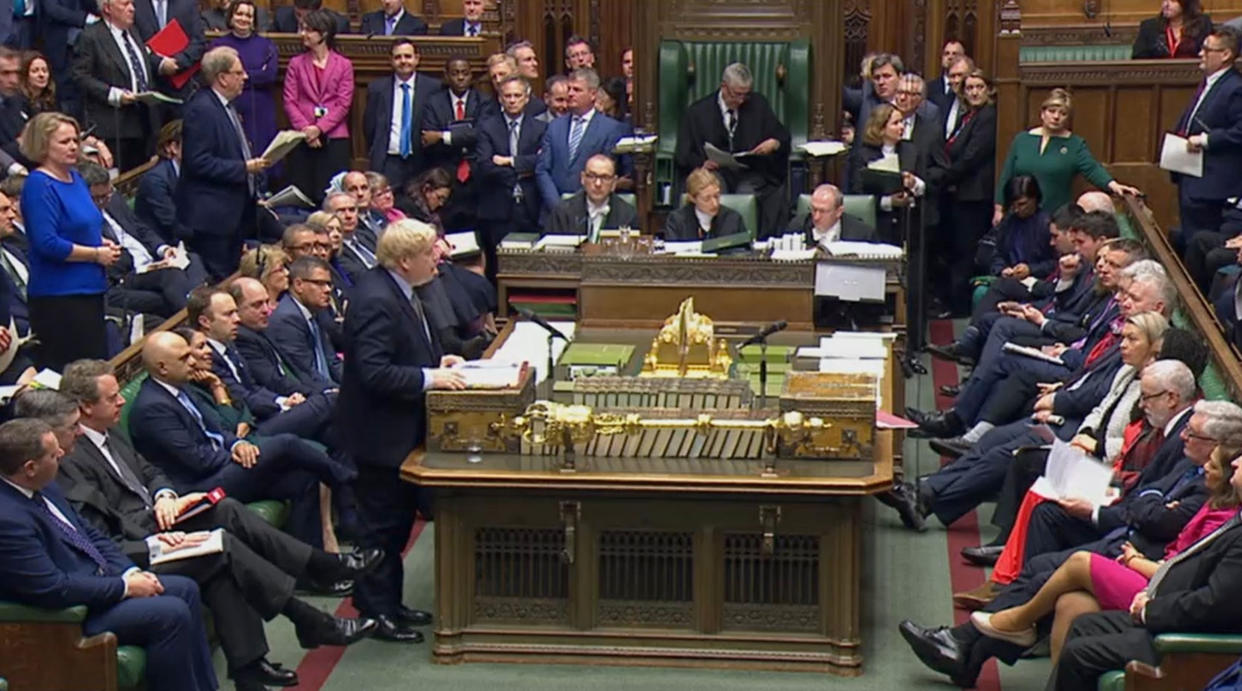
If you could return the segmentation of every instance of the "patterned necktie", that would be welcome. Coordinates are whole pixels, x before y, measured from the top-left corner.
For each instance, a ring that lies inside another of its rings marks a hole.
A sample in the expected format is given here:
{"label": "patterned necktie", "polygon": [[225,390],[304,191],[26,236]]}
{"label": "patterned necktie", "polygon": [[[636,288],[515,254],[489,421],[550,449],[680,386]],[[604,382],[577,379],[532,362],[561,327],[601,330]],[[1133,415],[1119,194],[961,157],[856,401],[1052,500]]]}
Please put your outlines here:
{"label": "patterned necktie", "polygon": [[[509,139],[509,152],[510,156],[515,158],[518,153],[519,131],[519,120],[514,119],[508,121]],[[521,202],[523,195],[520,184],[515,182],[513,189],[513,196],[516,201]]]}
{"label": "patterned necktie", "polygon": [[385,36],[386,35],[390,36],[394,34],[397,18],[396,16],[390,16],[386,18]]}
{"label": "patterned necktie", "polygon": [[576,157],[584,134],[585,126],[584,117],[576,114],[572,119],[572,124],[568,142],[569,150],[569,158],[572,162]]}
{"label": "patterned necktie", "polygon": [[[434,350],[434,343],[426,316],[425,310],[420,299],[416,293],[412,292],[410,302],[422,330],[429,344]],[[435,362],[437,367],[439,362]]]}
{"label": "patterned necktie", "polygon": [[477,36],[478,30],[476,25],[472,24],[467,24],[466,31],[466,36],[471,37]]}
{"label": "patterned necktie", "polygon": [[368,269],[373,268],[376,263],[376,256],[363,243],[359,242],[354,238],[350,238],[344,241],[347,246],[352,249],[359,258]]}
{"label": "patterned necktie", "polygon": [[108,569],[108,562],[87,536],[70,524],[58,517],[49,507],[46,499],[41,493],[36,491],[31,498],[37,509],[61,531],[71,545],[83,552],[97,564],[100,574],[106,573]]}
{"label": "patterned necktie", "polygon": [[315,318],[311,317],[307,322],[309,326],[311,335],[311,346],[314,353],[315,361],[314,365],[317,374],[326,379],[330,378],[329,370],[326,356],[323,351],[322,340],[322,332]]}
{"label": "patterned necktie", "polygon": [[135,83],[139,93],[150,91],[143,64],[138,51],[134,46],[132,38],[127,31],[122,31],[122,42],[126,49],[127,56],[130,66],[135,78]]}
{"label": "patterned necktie", "polygon": [[402,112],[400,128],[400,143],[399,148],[401,158],[407,158],[411,152],[412,104],[412,91],[409,84],[404,83],[400,85],[402,92]]}
{"label": "patterned necktie", "polygon": [[154,506],[149,492],[126,462],[116,451],[110,443],[110,437],[105,435],[102,446],[110,457],[117,470],[124,485],[131,491],[141,497],[145,507],[149,509]]}
{"label": "patterned necktie", "polygon": [[[469,161],[464,156],[457,166],[456,177],[459,182],[464,184],[470,177],[470,166]],[[466,119],[465,104],[464,98],[456,100],[455,120],[461,121]]]}
{"label": "patterned necktie", "polygon": [[730,149],[733,149],[733,142],[737,126],[737,111],[731,108],[728,112],[728,123],[727,127],[728,131],[728,136],[730,143]]}
{"label": "patterned necktie", "polygon": [[211,441],[213,448],[217,450],[222,449],[224,440],[223,436],[208,429],[201,413],[185,393],[179,390],[176,397],[178,401],[192,416],[195,420],[201,432]]}

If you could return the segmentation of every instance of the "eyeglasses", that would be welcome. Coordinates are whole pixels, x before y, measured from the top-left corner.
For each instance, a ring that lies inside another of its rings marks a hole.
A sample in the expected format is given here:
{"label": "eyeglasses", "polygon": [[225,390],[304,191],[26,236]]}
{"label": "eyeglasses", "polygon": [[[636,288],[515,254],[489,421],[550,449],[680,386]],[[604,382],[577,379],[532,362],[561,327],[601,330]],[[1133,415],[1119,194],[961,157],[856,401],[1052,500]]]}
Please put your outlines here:
{"label": "eyeglasses", "polygon": [[1223,47],[1219,48],[1215,48],[1209,47],[1205,45],[1201,48],[1202,52],[1208,53],[1209,52],[1226,52],[1229,50]]}
{"label": "eyeglasses", "polygon": [[591,182],[610,182],[616,178],[615,174],[603,175],[587,172],[583,174],[587,180]]}
{"label": "eyeglasses", "polygon": [[321,287],[328,287],[332,285],[332,281],[329,279],[319,279],[301,278],[296,280],[306,283],[309,283]]}
{"label": "eyeglasses", "polygon": [[1207,442],[1215,444],[1219,441],[1214,438],[1189,431],[1189,429],[1184,429],[1183,433],[1186,439],[1188,440],[1192,439]]}
{"label": "eyeglasses", "polygon": [[1163,390],[1158,392],[1150,394],[1141,394],[1141,400],[1145,401],[1149,400],[1170,392],[1166,390]]}
{"label": "eyeglasses", "polygon": [[310,243],[305,243],[289,247],[290,250],[298,251],[320,249],[328,249],[330,246],[326,243],[312,242]]}

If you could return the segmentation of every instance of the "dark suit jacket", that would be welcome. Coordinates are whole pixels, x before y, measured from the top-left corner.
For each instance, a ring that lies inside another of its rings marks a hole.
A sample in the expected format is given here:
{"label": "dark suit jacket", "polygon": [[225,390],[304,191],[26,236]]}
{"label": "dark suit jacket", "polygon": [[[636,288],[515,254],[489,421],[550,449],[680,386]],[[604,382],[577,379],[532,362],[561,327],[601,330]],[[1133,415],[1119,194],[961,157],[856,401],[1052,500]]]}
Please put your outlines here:
{"label": "dark suit jacket", "polygon": [[994,198],[995,168],[996,110],[995,105],[985,105],[961,127],[947,147],[948,164],[941,184],[948,192],[954,201],[990,201]]}
{"label": "dark suit jacket", "polygon": [[[428,31],[427,24],[420,18],[405,10],[397,22],[392,35],[426,35]],[[385,36],[386,17],[382,9],[366,13],[362,16],[360,33],[369,36]]]}
{"label": "dark suit jacket", "polygon": [[[30,332],[28,307],[27,301],[17,289],[16,285],[7,272],[0,269],[0,281],[6,285],[4,291],[10,295],[5,308],[15,323],[20,334],[25,335]],[[6,250],[28,270],[28,264],[25,253],[12,238],[5,238],[0,244]],[[8,318],[0,319],[7,327]]]}
{"label": "dark suit jacket", "polygon": [[[465,36],[465,17],[458,17],[442,23],[439,30],[440,36]],[[480,30],[483,30],[482,21],[480,21]]]}
{"label": "dark suit jacket", "polygon": [[[84,29],[78,39],[72,70],[73,79],[84,96],[86,126],[95,126],[95,134],[106,141],[116,137],[131,138],[140,137],[145,133],[152,135],[159,130],[155,110],[141,103],[128,104],[118,109],[108,104],[107,99],[110,87],[131,90],[129,62],[114,41],[106,22],[100,21]],[[155,88],[160,58],[147,49],[136,31],[131,28],[130,32],[146,63],[151,88]]]}
{"label": "dark suit jacket", "polygon": [[[912,173],[926,182],[927,188],[923,199],[929,202],[934,199],[935,191],[934,182],[931,177],[933,164],[931,149],[912,138],[912,140],[898,142],[897,150],[901,171]],[[850,187],[851,193],[862,194],[862,176],[867,164],[882,157],[883,153],[882,147],[863,143],[855,146],[854,162]],[[900,242],[899,214],[896,210],[886,211],[882,208],[880,198],[876,195],[875,202],[878,235],[883,242]],[[929,203],[925,218],[930,225],[934,222],[933,205]],[[943,147],[940,147],[940,157],[938,161],[943,162]],[[927,132],[934,123],[929,123],[922,131]]]}
{"label": "dark suit jacket", "polygon": [[1173,179],[1192,200],[1221,200],[1242,195],[1242,176],[1236,173],[1242,169],[1242,75],[1232,66],[1212,86],[1191,120],[1190,116],[1195,104],[1193,97],[1180,118],[1177,129],[1191,135],[1206,132],[1208,136],[1208,146],[1203,159],[1203,176],[1199,178],[1174,174]]}
{"label": "dark suit jacket", "polygon": [[[57,481],[81,516],[103,534],[111,537],[120,550],[136,562],[145,566],[148,562],[145,537],[159,531],[153,512],[139,495],[126,484],[90,439],[80,437],[72,453],[62,458]],[[109,444],[115,461],[128,467],[149,492],[148,500],[154,500],[154,494],[161,489],[173,489],[174,485],[163,472],[140,456],[121,434],[109,434]]]}
{"label": "dark suit jacket", "polygon": [[926,82],[926,99],[937,106],[938,110],[942,113],[948,113],[951,107],[952,102],[956,97],[950,88],[947,92],[945,77],[943,74],[935,78],[929,78]]}
{"label": "dark suit jacket", "polygon": [[[479,181],[477,217],[482,220],[504,220],[512,217],[514,204],[512,191],[516,183],[521,185],[524,207],[531,220],[539,218],[541,200],[535,178],[535,168],[547,124],[532,117],[529,112],[523,115],[518,131],[518,152],[510,151],[507,118],[500,112],[483,119],[477,126],[476,171]],[[494,155],[514,156],[513,166],[497,166],[491,162]]]}
{"label": "dark suit jacket", "polygon": [[[568,140],[573,116],[567,115],[553,120],[545,131],[536,166],[536,179],[545,213],[550,213],[560,201],[562,193],[578,192],[581,188],[580,175],[590,157],[598,153],[603,153],[611,156],[616,143],[620,138],[629,134],[630,129],[623,123],[597,112],[592,117],[585,130],[575,156],[570,158]],[[623,156],[617,167],[617,175],[624,175],[626,163]]]}
{"label": "dark suit jacket", "polygon": [[[293,7],[291,4],[282,6],[276,8],[273,23],[273,31],[280,33],[297,33],[299,21]],[[333,10],[325,10],[332,13],[337,22],[337,35],[350,33],[349,21],[347,17]]]}
{"label": "dark suit jacket", "polygon": [[[335,259],[337,265],[342,273],[351,284],[356,281],[359,276],[366,272],[368,268],[362,258],[355,252],[354,248],[347,245],[342,245],[341,251]],[[356,239],[355,241],[362,245],[361,241]]]}
{"label": "dark suit jacket", "polygon": [[[775,137],[781,144],[780,150],[770,155],[751,157],[746,161],[751,170],[761,173],[770,184],[779,184],[787,178],[790,149],[790,133],[780,121],[762,94],[753,92],[738,109],[738,118],[732,146],[718,104],[719,91],[713,91],[707,96],[692,104],[682,119],[678,134],[675,156],[678,180],[683,178],[705,162],[704,144],[708,142],[725,151],[748,151],[766,139]],[[727,177],[731,171],[721,171]]]}
{"label": "dark suit jacket", "polygon": [[[363,130],[369,154],[371,170],[380,170],[388,151],[392,120],[395,76],[390,75],[383,78],[374,80],[368,84],[367,97],[363,123]],[[412,100],[411,139],[411,158],[414,170],[422,170],[424,154],[421,143],[422,113],[431,95],[442,90],[443,86],[440,80],[416,73]]]}
{"label": "dark suit jacket", "polygon": [[664,239],[670,241],[689,241],[726,236],[747,231],[744,220],[738,212],[722,205],[712,220],[711,227],[705,238],[700,238],[699,233],[700,226],[693,204],[685,204],[667,216],[663,231]]}
{"label": "dark suit jacket", "polygon": [[353,289],[353,299],[345,321],[346,353],[343,378],[337,409],[337,421],[345,429],[365,429],[368,433],[344,435],[344,446],[358,464],[396,469],[410,452],[423,443],[425,435],[425,401],[423,368],[438,368],[442,352],[433,332],[430,340],[418,321],[412,305],[387,270],[377,267],[360,276]]}
{"label": "dark suit jacket", "polygon": [[287,365],[282,373],[282,358],[276,347],[267,337],[265,333],[257,332],[243,325],[239,325],[237,337],[234,345],[241,354],[255,382],[260,386],[283,396],[299,393],[308,396],[321,390],[299,380]]}
{"label": "dark suit jacket", "polygon": [[[170,56],[176,61],[179,72],[199,63],[207,48],[204,26],[196,0],[167,0],[166,20],[171,23],[175,18],[190,41],[185,50]],[[134,5],[135,10],[134,27],[145,42],[160,31],[152,0],[135,0]],[[174,89],[167,79],[161,78],[157,80],[171,92],[185,93],[191,87],[193,80],[187,83],[180,89]]]}
{"label": "dark suit jacket", "polygon": [[292,369],[299,380],[310,383],[321,390],[335,387],[342,380],[341,361],[331,343],[330,336],[331,325],[326,323],[327,314],[323,311],[315,315],[320,326],[321,344],[329,369],[330,379],[324,379],[315,372],[315,359],[312,347],[312,332],[306,320],[290,294],[286,293],[279,301],[270,318],[266,334]]}
{"label": "dark suit jacket", "polygon": [[58,63],[59,57],[51,57],[52,52],[68,56],[86,24],[87,14],[99,12],[94,3],[88,3],[84,0],[46,0],[39,3],[35,15],[38,34],[43,38],[44,50],[48,53],[53,67]]}
{"label": "dark suit jacket", "polygon": [[76,529],[83,534],[104,557],[108,565],[104,572],[88,554],[72,544],[61,528],[29,499],[7,483],[0,482],[0,543],[5,557],[0,561],[0,597],[43,608],[56,609],[79,605],[98,611],[119,603],[124,598],[125,584],[119,575],[134,566],[111,541],[78,516],[54,482],[41,490],[42,495],[51,501]]}
{"label": "dark suit jacket", "polygon": [[[858,217],[847,214],[843,214],[840,221],[841,225],[840,241],[876,242],[876,231]],[[816,246],[813,231],[813,219],[809,213],[793,226],[804,235],[807,248]]]}
{"label": "dark suit jacket", "polygon": [[193,236],[193,231],[178,220],[175,198],[179,175],[170,159],[162,159],[158,164],[141,176],[134,204],[134,211],[143,223],[155,230],[166,244],[173,245],[181,241],[187,241]]}
{"label": "dark suit jacket", "polygon": [[216,448],[195,419],[169,392],[149,377],[143,383],[133,404],[129,418],[129,433],[136,450],[166,473],[179,490],[211,485],[211,479],[231,464],[231,447],[237,440],[231,431],[214,425],[211,417],[204,415],[204,423],[209,431],[220,434],[224,440],[221,448]]}
{"label": "dark suit jacket", "polygon": [[215,92],[208,87],[197,92],[183,108],[183,153],[181,174],[176,189],[177,220],[193,233],[213,235],[249,234],[242,222],[253,213],[253,201],[250,194],[242,146],[228,113]]}
{"label": "dark suit jacket", "polygon": [[1200,20],[1185,27],[1186,34],[1179,43],[1176,55],[1170,55],[1170,48],[1166,35],[1166,21],[1160,16],[1150,18],[1142,21],[1132,47],[1132,59],[1157,59],[1173,57],[1186,59],[1197,58],[1203,42],[1214,25],[1207,14],[1201,16]]}
{"label": "dark suit jacket", "polygon": [[229,359],[237,370],[239,378],[233,375],[233,371],[220,353],[212,349],[212,370],[226,386],[232,399],[244,402],[258,419],[266,419],[281,412],[281,408],[276,402],[277,394],[256,381],[244,357],[233,345],[229,345]]}
{"label": "dark suit jacket", "polygon": [[[159,247],[164,244],[161,238],[152,230],[140,222],[123,197],[119,193],[114,192],[106,207],[106,211],[121,227],[123,231],[130,235],[146,248],[154,260],[159,260],[161,256],[158,251]],[[133,274],[135,263],[129,250],[123,250],[120,259],[106,269],[111,283]],[[111,225],[105,221],[101,230],[104,237],[121,244]]]}
{"label": "dark suit jacket", "polygon": [[[587,221],[589,220],[585,190],[567,199],[562,200],[550,213],[545,230],[546,234],[588,235]],[[608,198],[609,212],[601,227],[607,229],[616,229],[626,225],[636,230],[640,227],[636,209],[614,193]]]}
{"label": "dark suit jacket", "polygon": [[1242,615],[1242,602],[1236,596],[1237,584],[1242,577],[1242,528],[1234,524],[1204,548],[1173,565],[1146,606],[1145,615],[1145,628],[1152,634],[1177,631],[1200,632],[1237,632]]}
{"label": "dark suit jacket", "polygon": [[474,152],[477,141],[477,124],[482,118],[495,112],[496,102],[472,88],[467,91],[465,109],[466,120],[457,120],[450,89],[444,88],[432,94],[426,102],[422,116],[422,130],[451,132],[452,145],[448,145],[441,141],[427,148],[425,154],[428,166],[438,166],[448,169],[451,174],[462,159],[474,162]]}

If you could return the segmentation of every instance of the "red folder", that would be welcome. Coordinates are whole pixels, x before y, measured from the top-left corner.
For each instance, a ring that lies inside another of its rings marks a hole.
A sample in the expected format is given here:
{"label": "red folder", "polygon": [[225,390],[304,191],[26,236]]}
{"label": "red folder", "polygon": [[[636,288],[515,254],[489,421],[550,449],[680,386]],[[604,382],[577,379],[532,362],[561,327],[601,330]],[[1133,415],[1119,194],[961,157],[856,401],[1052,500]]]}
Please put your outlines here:
{"label": "red folder", "polygon": [[[148,48],[154,53],[162,57],[172,57],[186,49],[189,45],[189,38],[175,17],[160,31],[147,41]],[[200,68],[200,63],[195,63],[189,67],[168,77],[169,82],[179,90]]]}

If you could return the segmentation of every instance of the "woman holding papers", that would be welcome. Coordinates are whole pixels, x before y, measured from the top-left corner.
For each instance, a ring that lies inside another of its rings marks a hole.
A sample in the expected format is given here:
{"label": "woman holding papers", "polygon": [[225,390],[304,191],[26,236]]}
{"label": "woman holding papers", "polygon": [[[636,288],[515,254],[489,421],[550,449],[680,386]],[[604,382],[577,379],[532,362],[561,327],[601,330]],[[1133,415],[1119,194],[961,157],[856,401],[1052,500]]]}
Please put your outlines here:
{"label": "woman holding papers", "polygon": [[[256,26],[257,7],[252,0],[232,0],[225,10],[228,32],[213,40],[210,47],[229,46],[237,51],[247,76],[241,95],[233,102],[253,153],[260,154],[266,150],[277,131],[273,85],[277,83],[278,59],[276,46],[271,40],[258,34]],[[269,169],[268,176],[279,177],[279,170]]]}
{"label": "woman holding papers", "polygon": [[1093,156],[1085,140],[1068,129],[1072,108],[1071,95],[1064,89],[1056,87],[1042,103],[1040,114],[1041,125],[1016,135],[1012,141],[998,182],[993,217],[993,225],[999,224],[1004,215],[1000,193],[1012,177],[1023,174],[1033,175],[1038,179],[1043,195],[1042,210],[1056,210],[1071,200],[1071,188],[1074,177],[1080,173],[1094,185],[1118,195],[1127,194],[1140,194],[1139,189],[1118,183],[1106,169]]}
{"label": "woman holding papers", "polygon": [[692,241],[720,237],[747,232],[744,218],[736,211],[720,204],[721,189],[719,181],[713,172],[701,167],[695,169],[687,176],[686,185],[687,203],[669,215],[664,228],[664,240],[669,241]]}
{"label": "woman holding papers", "polygon": [[1105,610],[1128,610],[1138,594],[1144,590],[1162,563],[1193,546],[1238,513],[1239,497],[1230,482],[1231,462],[1242,453],[1242,448],[1222,445],[1216,447],[1204,469],[1204,480],[1210,497],[1164,550],[1164,559],[1154,562],[1128,542],[1123,545],[1121,555],[1115,559],[1085,550],[1074,553],[1056,570],[1034,596],[1024,604],[993,613],[975,612],[970,619],[983,635],[1027,646],[1033,645],[1038,637],[1036,626],[1041,619],[1055,613],[1051,630],[1051,659],[1056,664],[1071,623],[1079,614]]}
{"label": "woman holding papers", "polygon": [[897,193],[876,197],[876,232],[880,242],[898,245],[902,244],[899,208],[910,206],[912,200],[926,196],[930,152],[912,140],[904,140],[906,124],[903,114],[890,104],[883,104],[872,109],[864,130],[851,182],[851,190],[856,194],[864,194],[864,171],[878,166],[896,155],[902,190]]}

